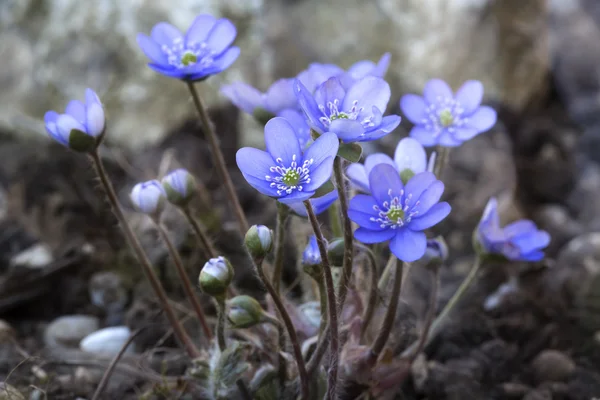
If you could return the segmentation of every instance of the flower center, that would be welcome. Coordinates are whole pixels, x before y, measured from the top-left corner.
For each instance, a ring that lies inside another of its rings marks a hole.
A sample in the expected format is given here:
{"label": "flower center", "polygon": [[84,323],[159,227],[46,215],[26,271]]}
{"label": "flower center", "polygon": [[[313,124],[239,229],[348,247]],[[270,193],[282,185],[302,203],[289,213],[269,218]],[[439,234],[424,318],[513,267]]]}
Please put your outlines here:
{"label": "flower center", "polygon": [[303,191],[303,185],[310,183],[311,180],[309,167],[313,164],[314,159],[304,160],[303,164],[299,166],[296,159],[296,155],[293,155],[291,164],[286,167],[281,158],[276,158],[277,165],[269,168],[270,172],[277,174],[273,176],[269,175],[265,176],[266,181],[271,182],[269,186],[277,189],[277,193],[280,197],[285,194],[290,195],[294,190]]}
{"label": "flower center", "polygon": [[447,128],[449,126],[454,122],[454,118],[451,111],[448,109],[443,109],[439,114],[439,120],[442,126]]}
{"label": "flower center", "polygon": [[402,227],[410,222],[413,217],[418,214],[418,211],[413,209],[419,204],[419,201],[415,202],[412,206],[408,204],[412,198],[412,194],[405,195],[404,189],[400,192],[400,196],[393,196],[390,188],[388,194],[391,200],[383,202],[381,206],[376,205],[372,208],[378,213],[378,217],[370,217],[370,221],[379,223],[381,228],[389,228],[394,229]]}
{"label": "flower center", "polygon": [[426,109],[425,116],[421,122],[428,130],[432,131],[435,137],[439,136],[444,131],[452,133],[458,128],[462,127],[466,123],[468,122],[468,118],[462,117],[464,109],[458,101],[452,98],[448,98],[438,97],[435,102],[429,103]]}
{"label": "flower center", "polygon": [[205,42],[197,43],[191,43],[185,44],[183,38],[175,38],[171,46],[166,45],[162,45],[161,49],[167,57],[167,60],[170,65],[176,68],[181,69],[192,66],[198,66],[202,68],[207,68],[213,64],[215,55]]}
{"label": "flower center", "polygon": [[[318,106],[323,115],[319,119],[325,127],[329,127],[333,121],[341,119],[353,120],[357,120],[358,116],[364,109],[364,107],[358,107],[358,100],[353,101],[352,106],[348,111],[339,111],[340,102],[338,98],[333,101],[329,101],[326,105],[321,104]],[[364,128],[368,128],[374,126],[373,117],[372,115],[366,117],[360,122]]]}

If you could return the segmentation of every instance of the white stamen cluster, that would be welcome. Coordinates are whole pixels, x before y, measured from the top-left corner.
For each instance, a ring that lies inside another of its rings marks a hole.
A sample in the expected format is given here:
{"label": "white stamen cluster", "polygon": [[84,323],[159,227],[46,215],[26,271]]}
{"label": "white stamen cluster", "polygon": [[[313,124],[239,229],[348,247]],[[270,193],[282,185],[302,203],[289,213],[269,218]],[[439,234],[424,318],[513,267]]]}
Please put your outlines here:
{"label": "white stamen cluster", "polygon": [[[348,112],[340,111],[339,108],[340,103],[338,99],[334,99],[336,100],[327,102],[327,106],[320,104],[318,106],[323,115],[318,119],[322,122],[324,126],[328,128],[333,120],[341,119],[356,120],[358,116],[364,109],[364,107],[358,107],[358,100],[353,101],[352,106]],[[364,128],[374,127],[373,116],[368,116],[360,122]]]}
{"label": "white stamen cluster", "polygon": [[464,109],[458,101],[451,97],[446,97],[438,96],[435,102],[429,103],[426,109],[426,115],[421,122],[425,127],[428,130],[433,132],[434,136],[438,136],[444,129],[450,133],[453,133],[456,129],[461,127],[468,122],[468,118],[463,118]]}
{"label": "white stamen cluster", "polygon": [[309,167],[313,164],[314,159],[305,160],[300,167],[296,160],[296,155],[293,155],[291,164],[287,168],[283,163],[283,161],[280,157],[275,160],[279,165],[274,166],[269,169],[272,172],[278,174],[274,176],[266,175],[265,178],[268,182],[271,182],[270,186],[276,188],[278,195],[291,194],[294,190],[303,191],[303,185],[310,183],[311,180]]}
{"label": "white stamen cluster", "polygon": [[194,65],[199,65],[204,68],[208,67],[213,64],[215,54],[208,46],[205,42],[196,43],[186,46],[183,38],[179,37],[174,39],[171,46],[162,45],[161,50],[167,55],[168,63],[176,68],[181,69]]}
{"label": "white stamen cluster", "polygon": [[[408,194],[404,196],[404,189],[401,191],[399,196],[393,196],[390,188],[388,194],[391,200],[383,202],[382,207],[374,204],[373,209],[378,213],[378,217],[371,217],[370,221],[379,223],[381,228],[389,228],[393,229],[400,228],[409,223],[414,216],[419,212],[413,209],[419,204],[418,200],[410,209],[409,204],[413,194]],[[403,205],[400,198],[404,197],[404,204]]]}

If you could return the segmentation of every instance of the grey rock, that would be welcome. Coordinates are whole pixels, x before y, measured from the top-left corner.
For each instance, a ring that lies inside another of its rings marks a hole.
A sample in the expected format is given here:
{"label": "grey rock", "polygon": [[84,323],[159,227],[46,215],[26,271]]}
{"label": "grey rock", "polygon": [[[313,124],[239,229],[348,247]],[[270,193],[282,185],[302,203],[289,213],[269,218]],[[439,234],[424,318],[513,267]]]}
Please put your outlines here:
{"label": "grey rock", "polygon": [[576,367],[575,363],[568,355],[556,350],[545,350],[536,356],[531,365],[533,370],[534,375],[538,383],[549,381],[566,381],[572,374]]}
{"label": "grey rock", "polygon": [[54,348],[58,347],[69,348],[77,348],[80,342],[83,338],[99,329],[99,321],[96,317],[84,315],[71,315],[60,317],[51,322],[46,328],[44,335],[44,342],[47,347]]}
{"label": "grey rock", "polygon": [[[116,355],[126,343],[129,339],[131,335],[131,330],[125,326],[118,326],[101,329],[90,334],[81,340],[80,345],[81,350],[92,353],[98,353],[108,355]],[[134,353],[134,347],[131,343],[126,349],[126,353]]]}

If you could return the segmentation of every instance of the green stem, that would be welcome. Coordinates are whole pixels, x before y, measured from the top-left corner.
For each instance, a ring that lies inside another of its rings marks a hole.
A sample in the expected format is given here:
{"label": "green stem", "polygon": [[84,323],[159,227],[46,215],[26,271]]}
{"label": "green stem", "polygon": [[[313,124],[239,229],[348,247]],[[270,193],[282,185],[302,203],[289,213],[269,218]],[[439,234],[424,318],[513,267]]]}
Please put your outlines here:
{"label": "green stem", "polygon": [[186,272],[181,258],[177,250],[168,236],[164,228],[160,223],[157,218],[153,218],[159,233],[166,245],[173,261],[182,284],[185,293],[193,308],[205,334],[209,341],[212,339],[212,332],[206,320],[203,309],[192,287],[192,285]]}
{"label": "green stem", "polygon": [[401,291],[403,270],[404,263],[396,258],[395,262],[396,270],[393,287],[388,308],[385,315],[384,320],[377,336],[372,346],[371,347],[370,362],[373,366],[379,357],[385,346],[392,330],[396,315]]}
{"label": "green stem", "polygon": [[297,364],[298,372],[300,378],[301,394],[301,400],[308,400],[309,392],[309,382],[306,368],[302,354],[299,340],[293,323],[280,297],[267,277],[262,266],[262,260],[256,260],[252,258],[249,252],[248,253],[252,261],[253,266],[271,297],[279,314],[283,321],[291,342],[294,355]]}
{"label": "green stem", "polygon": [[283,268],[285,241],[285,227],[289,212],[288,207],[278,202],[277,205],[277,217],[276,226],[275,245],[274,252],[275,256],[274,261],[274,266],[272,274],[272,283],[278,295],[280,292]]}
{"label": "green stem", "polygon": [[245,235],[249,228],[249,226],[242,208],[234,186],[230,176],[221,150],[219,146],[218,138],[215,132],[213,125],[207,112],[200,98],[192,81],[186,81],[189,90],[192,96],[194,104],[205,130],[205,135],[209,143],[219,177],[225,187],[226,194],[237,220],[242,237]]}
{"label": "green stem", "polygon": [[327,246],[317,218],[310,202],[307,199],[304,204],[315,235],[321,256],[321,259],[326,288],[328,305],[330,333],[330,367],[328,375],[328,387],[326,399],[331,400],[335,399],[336,395],[339,353],[339,337],[335,288],[330,265],[327,253]]}
{"label": "green stem", "polygon": [[353,264],[353,240],[352,223],[348,215],[348,199],[344,180],[343,165],[342,157],[336,156],[334,160],[334,172],[340,205],[343,222],[344,244],[344,256],[342,274],[338,295],[338,304],[339,314],[342,313],[348,289],[351,279]]}
{"label": "green stem", "polygon": [[438,145],[436,148],[437,155],[437,159],[435,163],[434,169],[434,173],[437,179],[441,180],[444,169],[448,161],[449,154],[450,148]]}
{"label": "green stem", "polygon": [[375,255],[368,247],[358,243],[357,247],[365,252],[369,261],[368,273],[370,278],[369,292],[367,306],[363,314],[360,335],[360,340],[362,341],[366,330],[373,316],[375,308],[377,304],[378,281],[377,280],[377,263]]}
{"label": "green stem", "polygon": [[225,330],[226,304],[226,298],[224,294],[223,296],[215,297],[217,305],[217,319],[216,330],[218,345],[221,352],[225,351],[227,347],[226,343]]}
{"label": "green stem", "polygon": [[328,208],[328,215],[332,233],[333,237],[342,237],[343,233],[342,224],[340,218],[340,212],[339,207],[337,202],[335,202]]}
{"label": "green stem", "polygon": [[187,206],[181,208],[181,210],[187,219],[189,223],[194,231],[205,254],[204,254],[207,259],[213,258],[217,257],[217,253],[208,236],[205,229],[192,215],[191,209]]}
{"label": "green stem", "polygon": [[151,263],[144,251],[139,241],[133,232],[124,215],[113,187],[104,168],[102,161],[96,149],[90,153],[91,160],[98,175],[112,209],[119,222],[127,240],[134,252],[164,311],[176,337],[182,343],[188,354],[192,358],[200,357],[200,353],[183,328],[168,300],[167,296],[154,271]]}

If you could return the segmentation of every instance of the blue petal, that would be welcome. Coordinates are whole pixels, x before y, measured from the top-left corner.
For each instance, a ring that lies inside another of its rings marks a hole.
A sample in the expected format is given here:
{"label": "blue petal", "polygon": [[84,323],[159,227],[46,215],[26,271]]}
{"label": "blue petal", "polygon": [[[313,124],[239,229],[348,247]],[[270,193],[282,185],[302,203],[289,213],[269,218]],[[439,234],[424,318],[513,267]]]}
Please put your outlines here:
{"label": "blue petal", "polygon": [[373,196],[379,204],[390,201],[392,197],[400,197],[400,194],[404,188],[404,186],[396,169],[392,166],[388,164],[379,164],[372,169],[369,175],[370,189]]}
{"label": "blue petal", "polygon": [[[416,202],[421,200],[421,197],[424,192],[438,180],[432,172],[425,171],[415,175],[409,180],[405,186],[403,203],[405,203],[411,210],[414,206],[416,210],[423,214],[432,204],[429,203],[429,199],[423,199],[424,201],[425,207],[420,207],[415,205]],[[443,185],[440,181],[441,187],[443,193]]]}
{"label": "blue petal", "polygon": [[294,89],[298,103],[301,108],[306,115],[308,124],[319,133],[323,134],[327,130],[319,118],[323,115],[319,109],[312,95],[304,85],[297,79],[294,83]]}
{"label": "blue petal", "polygon": [[366,176],[370,176],[369,175],[372,169],[376,166],[380,164],[387,164],[397,168],[393,160],[387,155],[383,153],[376,153],[370,155],[366,157],[364,165]]}
{"label": "blue petal", "polygon": [[435,225],[444,219],[450,213],[451,209],[450,205],[446,202],[442,202],[434,205],[430,208],[426,214],[417,218],[413,218],[410,222],[408,226],[411,230],[416,231],[421,231],[429,228]]}
{"label": "blue petal", "polygon": [[374,215],[369,213],[362,212],[355,210],[348,210],[348,217],[355,223],[361,227],[367,229],[375,231],[380,231],[384,229],[380,223],[370,220],[378,217]]}
{"label": "blue petal", "polygon": [[519,260],[525,261],[529,261],[533,262],[542,260],[544,257],[544,253],[541,251],[537,250],[529,253],[523,254],[519,257]]}
{"label": "blue petal", "polygon": [[76,129],[82,132],[86,132],[84,125],[74,119],[71,115],[66,114],[62,114],[57,117],[56,122],[57,134],[68,142],[72,129]]}
{"label": "blue petal", "polygon": [[398,127],[401,121],[400,116],[394,115],[387,115],[389,116],[383,117],[380,123],[375,130],[368,131],[364,136],[369,138],[361,141],[367,141],[376,140],[386,135],[391,132]]}
{"label": "blue petal", "polygon": [[379,231],[383,229],[380,223],[372,221],[371,218],[378,218],[378,212],[373,208],[377,206],[376,200],[372,196],[364,195],[357,195],[351,200],[348,214],[350,219],[362,227],[370,230]]}
{"label": "blue petal", "polygon": [[216,22],[216,18],[211,15],[205,14],[196,17],[192,23],[185,36],[185,41],[186,47],[191,47],[197,44],[204,42],[208,37],[209,33],[213,28]]}
{"label": "blue petal", "polygon": [[522,219],[509,224],[505,227],[503,229],[507,237],[512,237],[517,236],[528,233],[537,231],[537,227],[535,223],[530,220]]}
{"label": "blue petal", "polygon": [[304,190],[315,191],[331,178],[332,173],[333,169],[333,165],[334,157],[329,157],[322,161],[318,166],[310,168],[310,183],[304,185]]}
{"label": "blue petal", "polygon": [[451,133],[451,137],[457,142],[461,143],[465,141],[469,140],[476,136],[481,132],[476,129],[467,127],[458,127],[454,128],[454,132]]}
{"label": "blue petal", "polygon": [[278,198],[278,201],[284,204],[291,204],[296,202],[301,201],[307,200],[312,197],[315,193],[314,191],[295,191],[291,194],[283,197]]}
{"label": "blue petal", "polygon": [[81,101],[77,100],[73,100],[68,103],[66,108],[65,113],[71,116],[83,125],[85,125],[86,121],[86,110],[85,106]]}
{"label": "blue petal", "polygon": [[468,80],[457,90],[455,98],[458,101],[464,110],[464,114],[469,114],[476,110],[480,106],[483,96],[483,86],[480,81],[472,80]]}
{"label": "blue petal", "polygon": [[220,55],[232,44],[235,39],[237,32],[235,27],[232,22],[227,19],[223,18],[217,21],[209,32],[205,42],[206,44],[215,54]]}
{"label": "blue petal", "polygon": [[327,64],[313,63],[309,65],[308,69],[298,74],[298,78],[311,94],[312,95],[319,85],[320,85],[328,79],[339,75],[345,72],[339,66],[332,64]]}
{"label": "blue petal", "polygon": [[400,101],[400,107],[402,111],[408,120],[414,124],[420,124],[426,117],[426,113],[427,105],[423,97],[417,95],[411,94],[407,94],[402,97]]}
{"label": "blue petal", "polygon": [[[309,201],[313,208],[315,215],[319,215],[328,209],[338,198],[338,194],[335,190],[330,192],[323,196],[316,198],[311,198]],[[293,210],[296,214],[303,217],[307,217],[307,213],[306,208],[302,202],[297,202],[293,203],[287,204],[289,208]]]}
{"label": "blue petal", "polygon": [[276,174],[276,172],[271,172],[270,168],[276,165],[274,160],[268,153],[254,148],[245,147],[238,150],[236,154],[236,160],[238,167],[243,174],[247,175],[266,181],[266,176],[272,176]]}
{"label": "blue petal", "polygon": [[422,232],[415,232],[408,229],[398,229],[394,237],[390,242],[390,251],[400,260],[407,262],[412,262],[421,258],[425,253],[427,240],[425,234]]}
{"label": "blue petal", "polygon": [[161,22],[154,26],[151,32],[151,38],[161,46],[165,45],[171,48],[176,40],[183,40],[182,34],[177,28],[165,22]]}
{"label": "blue petal", "polygon": [[65,146],[68,146],[68,137],[62,136],[58,130],[58,127],[56,126],[56,122],[59,116],[59,114],[54,111],[49,111],[45,113],[44,120],[46,129],[49,135],[55,140]]}
{"label": "blue petal", "polygon": [[168,77],[176,78],[181,79],[188,77],[186,73],[181,70],[174,67],[173,66],[161,65],[151,63],[147,65],[152,69]]}
{"label": "blue petal", "polygon": [[280,197],[277,193],[277,189],[275,187],[271,187],[269,182],[264,179],[254,177],[247,174],[242,173],[247,182],[254,188],[261,193],[268,196],[273,197]]}
{"label": "blue petal", "polygon": [[369,193],[370,191],[368,179],[364,165],[357,163],[352,163],[346,170],[346,176],[349,178],[350,182],[360,190],[364,192]]}
{"label": "blue petal", "polygon": [[294,92],[292,79],[279,79],[270,86],[265,95],[265,109],[275,114],[276,114],[285,109],[293,109],[297,108],[297,100]]}
{"label": "blue petal", "polygon": [[86,114],[86,119],[85,126],[86,124],[87,133],[92,136],[97,137],[104,132],[105,124],[105,116],[103,108],[101,104],[97,103],[93,103],[87,107]]}
{"label": "blue petal", "polygon": [[436,136],[434,135],[432,131],[423,126],[417,125],[412,128],[409,135],[420,143],[425,147],[434,146],[437,144],[438,140]]}
{"label": "blue petal", "polygon": [[324,109],[326,114],[330,114],[332,106],[336,105],[339,111],[342,111],[342,103],[346,93],[340,82],[337,78],[333,77],[328,79],[317,88],[314,95],[314,99],[318,105]]}
{"label": "blue petal", "polygon": [[268,121],[264,129],[265,141],[267,150],[274,160],[281,162],[285,167],[289,167],[295,161],[301,167],[303,160],[302,151],[293,128],[286,119],[279,117],[275,117]]}
{"label": "blue petal", "polygon": [[[312,139],[310,133],[310,127],[307,125],[305,116],[302,112],[295,109],[284,109],[277,114],[278,118],[279,117],[285,118],[290,124],[293,128],[295,132],[300,145],[303,149],[310,143]],[[306,159],[306,155],[304,158]]]}
{"label": "blue petal", "polygon": [[224,95],[236,106],[247,113],[252,114],[257,107],[261,107],[264,108],[263,103],[263,94],[255,88],[244,83],[239,82],[224,86],[219,91]]}
{"label": "blue petal", "polygon": [[457,147],[461,145],[462,141],[454,138],[453,135],[446,131],[442,131],[442,132],[438,138],[439,140],[438,144],[441,146],[448,147]]}
{"label": "blue petal", "polygon": [[477,109],[474,113],[469,116],[466,122],[466,126],[473,128],[480,132],[483,132],[488,130],[494,126],[497,120],[497,114],[495,110],[490,107],[482,106]]}
{"label": "blue petal", "polygon": [[240,54],[240,48],[235,46],[228,49],[219,56],[215,58],[213,63],[210,67],[206,69],[204,76],[215,74],[223,71],[230,67],[237,59]]}
{"label": "blue petal", "polygon": [[344,143],[348,143],[360,140],[365,132],[364,128],[360,122],[352,120],[346,119],[339,119],[332,121],[328,130],[336,134],[338,138],[344,142]]}
{"label": "blue petal", "polygon": [[167,64],[167,58],[165,54],[158,43],[146,35],[141,33],[139,33],[136,37],[138,45],[144,53],[153,63],[160,64]]}
{"label": "blue petal", "polygon": [[354,238],[359,241],[366,244],[379,243],[387,241],[391,239],[396,233],[396,231],[392,229],[389,229],[377,231],[371,230],[364,228],[359,228],[354,231]]}
{"label": "blue petal", "polygon": [[448,99],[453,99],[453,94],[451,89],[446,82],[440,79],[432,79],[426,83],[424,90],[424,97],[427,102],[431,104],[439,102],[439,100]]}
{"label": "blue petal", "polygon": [[439,181],[435,181],[422,193],[418,199],[418,202],[413,209],[413,211],[417,211],[419,216],[423,215],[429,211],[431,207],[437,203],[440,199],[442,195],[444,190],[444,186],[443,182]]}
{"label": "blue petal", "polygon": [[536,231],[528,234],[522,235],[511,240],[513,243],[519,247],[522,253],[527,253],[547,247],[550,242],[550,236],[547,232],[543,231]]}
{"label": "blue petal", "polygon": [[337,154],[339,146],[339,141],[335,133],[327,132],[315,140],[307,149],[304,155],[304,160],[313,160],[311,169],[319,166],[327,159],[335,157]]}
{"label": "blue petal", "polygon": [[370,75],[383,78],[385,75],[389,67],[391,60],[391,54],[388,52],[381,57],[376,66],[370,73]]}
{"label": "blue petal", "polygon": [[385,111],[391,95],[389,84],[380,78],[368,76],[355,83],[347,92],[342,107],[344,111],[349,111],[353,106],[363,110],[358,115],[357,120],[361,121],[373,115],[372,107],[376,107],[381,112]]}
{"label": "blue petal", "polygon": [[394,162],[397,168],[400,172],[406,169],[412,170],[415,174],[425,171],[427,166],[427,158],[426,153],[423,147],[416,139],[408,137],[409,138],[403,138],[398,144],[395,150],[394,157]]}

